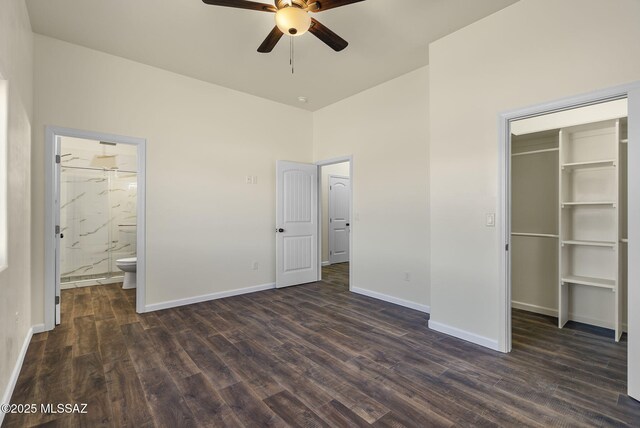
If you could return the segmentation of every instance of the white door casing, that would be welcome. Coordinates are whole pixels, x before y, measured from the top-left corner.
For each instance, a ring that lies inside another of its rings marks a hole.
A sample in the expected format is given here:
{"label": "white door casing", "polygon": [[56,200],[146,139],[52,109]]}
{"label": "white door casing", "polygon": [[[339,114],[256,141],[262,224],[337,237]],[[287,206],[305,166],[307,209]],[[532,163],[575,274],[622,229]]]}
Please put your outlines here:
{"label": "white door casing", "polygon": [[329,177],[329,189],[328,208],[329,222],[328,226],[329,258],[329,264],[349,262],[350,255],[349,250],[350,216],[350,178],[333,175]]}
{"label": "white door casing", "polygon": [[61,138],[56,135],[55,142],[55,156],[56,156],[54,169],[56,178],[54,184],[54,203],[57,208],[54,213],[56,226],[55,237],[55,307],[54,311],[55,315],[55,325],[59,325],[61,322],[61,249],[62,244],[61,241],[63,235],[61,228],[60,202],[61,194],[60,186],[61,172]]}
{"label": "white door casing", "polygon": [[276,287],[280,288],[317,281],[318,276],[318,178],[318,169],[316,165],[277,160],[276,172]]}

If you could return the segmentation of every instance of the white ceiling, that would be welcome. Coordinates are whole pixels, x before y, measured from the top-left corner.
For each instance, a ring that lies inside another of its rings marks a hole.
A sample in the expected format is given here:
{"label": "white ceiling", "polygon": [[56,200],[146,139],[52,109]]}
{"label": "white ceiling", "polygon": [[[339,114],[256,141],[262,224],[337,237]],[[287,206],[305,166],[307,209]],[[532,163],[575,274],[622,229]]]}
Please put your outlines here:
{"label": "white ceiling", "polygon": [[[315,110],[428,64],[428,44],[438,39],[516,2],[512,0],[369,0],[312,15],[349,42],[349,47],[337,54],[309,33],[295,39],[295,75],[289,69],[289,39],[284,37],[271,54],[258,54],[256,49],[274,26],[274,14],[257,11],[210,6],[198,0],[26,0],[34,32],[280,102],[311,110]],[[299,104],[298,96],[308,96],[308,104]]]}

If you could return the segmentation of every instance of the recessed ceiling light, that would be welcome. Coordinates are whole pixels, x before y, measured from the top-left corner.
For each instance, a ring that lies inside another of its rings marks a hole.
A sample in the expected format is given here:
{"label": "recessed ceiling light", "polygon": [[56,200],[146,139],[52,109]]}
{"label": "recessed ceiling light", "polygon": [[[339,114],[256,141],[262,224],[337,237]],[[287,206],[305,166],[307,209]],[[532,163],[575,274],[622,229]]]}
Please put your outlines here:
{"label": "recessed ceiling light", "polygon": [[299,102],[304,103],[308,103],[308,98],[304,96],[299,96],[298,99]]}

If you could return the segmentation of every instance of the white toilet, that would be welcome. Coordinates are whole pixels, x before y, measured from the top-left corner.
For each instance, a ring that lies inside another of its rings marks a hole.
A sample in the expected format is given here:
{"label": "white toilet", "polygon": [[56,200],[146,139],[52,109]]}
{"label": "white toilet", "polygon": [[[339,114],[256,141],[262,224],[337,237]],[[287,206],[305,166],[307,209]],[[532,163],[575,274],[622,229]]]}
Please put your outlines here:
{"label": "white toilet", "polygon": [[123,289],[129,289],[136,288],[136,273],[137,257],[128,258],[120,259],[116,260],[116,264],[119,269],[125,272],[124,276]]}

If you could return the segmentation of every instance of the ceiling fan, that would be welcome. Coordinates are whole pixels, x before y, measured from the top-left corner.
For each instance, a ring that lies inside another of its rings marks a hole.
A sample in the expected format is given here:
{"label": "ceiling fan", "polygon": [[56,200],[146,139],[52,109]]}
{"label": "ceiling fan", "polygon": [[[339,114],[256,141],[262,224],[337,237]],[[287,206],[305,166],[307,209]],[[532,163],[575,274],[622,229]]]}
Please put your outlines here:
{"label": "ceiling fan", "polygon": [[276,25],[258,49],[260,53],[270,53],[285,33],[291,36],[299,36],[309,31],[323,42],[336,51],[341,51],[348,46],[348,42],[310,16],[309,12],[316,13],[338,7],[360,2],[365,0],[274,0],[274,5],[244,0],[203,0],[204,4],[254,10],[265,12],[275,13]]}

